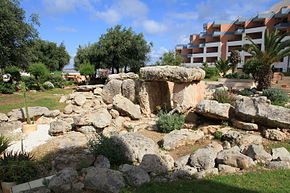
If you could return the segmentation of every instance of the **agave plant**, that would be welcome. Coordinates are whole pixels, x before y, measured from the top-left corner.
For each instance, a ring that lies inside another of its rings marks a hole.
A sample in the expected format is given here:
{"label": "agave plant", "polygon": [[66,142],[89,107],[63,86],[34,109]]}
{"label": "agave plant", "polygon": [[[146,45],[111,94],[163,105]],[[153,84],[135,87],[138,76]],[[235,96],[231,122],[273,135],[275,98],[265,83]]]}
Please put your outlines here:
{"label": "agave plant", "polygon": [[10,146],[10,139],[6,137],[1,135],[0,138],[0,154],[1,156],[3,152],[4,153],[6,149]]}

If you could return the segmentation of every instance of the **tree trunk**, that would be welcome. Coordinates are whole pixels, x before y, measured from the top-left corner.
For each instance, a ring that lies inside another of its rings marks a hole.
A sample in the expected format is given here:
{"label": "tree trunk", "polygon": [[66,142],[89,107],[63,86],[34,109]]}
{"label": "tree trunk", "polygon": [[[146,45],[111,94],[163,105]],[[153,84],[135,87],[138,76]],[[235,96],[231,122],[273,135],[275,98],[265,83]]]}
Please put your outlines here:
{"label": "tree trunk", "polygon": [[120,71],[118,67],[116,69],[117,74],[119,74]]}
{"label": "tree trunk", "polygon": [[258,75],[258,84],[257,89],[261,91],[263,90],[271,87],[272,73],[271,67],[269,66],[265,66],[261,68]]}

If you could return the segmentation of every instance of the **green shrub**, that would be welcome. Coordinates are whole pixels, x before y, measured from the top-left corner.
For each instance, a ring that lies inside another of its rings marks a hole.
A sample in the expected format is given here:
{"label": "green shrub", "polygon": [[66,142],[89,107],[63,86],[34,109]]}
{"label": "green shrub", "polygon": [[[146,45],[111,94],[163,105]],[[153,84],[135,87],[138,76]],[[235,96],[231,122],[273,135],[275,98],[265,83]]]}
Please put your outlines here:
{"label": "green shrub", "polygon": [[270,89],[265,89],[262,94],[264,96],[265,96],[273,103],[286,104],[289,100],[288,93],[285,91],[279,88],[268,88]]}
{"label": "green shrub", "polygon": [[206,74],[205,73],[205,78],[208,79],[212,78],[213,77],[219,76],[219,72],[217,68],[215,67],[205,67],[204,70]]}
{"label": "green shrub", "polygon": [[16,85],[15,83],[7,82],[0,81],[0,93],[7,94],[11,94],[17,91],[18,90]]}
{"label": "green shrub", "polygon": [[64,87],[65,83],[65,80],[61,77],[63,76],[55,75],[50,75],[48,80],[45,81],[50,81],[54,86],[56,88],[60,88]]}
{"label": "green shrub", "polygon": [[4,151],[10,146],[10,139],[2,135],[0,135],[0,157]]}
{"label": "green shrub", "polygon": [[156,124],[157,124],[157,128],[160,129],[158,130],[164,133],[168,133],[174,130],[179,130],[183,127],[185,119],[183,115],[177,114],[170,115],[163,112],[160,112],[159,115],[159,117]]}
{"label": "green shrub", "polygon": [[45,64],[41,63],[35,63],[33,64],[29,67],[28,72],[33,75],[36,79],[36,80],[41,81],[39,80],[43,77],[45,77],[49,75],[49,71]]}
{"label": "green shrub", "polygon": [[223,135],[224,134],[220,131],[217,131],[213,133],[213,135],[216,139],[221,140]]}
{"label": "green shrub", "polygon": [[21,77],[20,70],[18,67],[14,66],[8,66],[10,67],[6,67],[4,70],[4,74],[10,74],[12,78],[12,80],[17,81],[19,81]]}
{"label": "green shrub", "polygon": [[120,146],[115,143],[112,139],[101,134],[100,135],[96,135],[95,139],[93,139],[89,140],[88,144],[91,152],[95,155],[94,156],[102,155],[108,158],[109,159],[111,164],[114,165],[118,165],[118,166],[122,164],[127,163],[124,153],[120,150]]}
{"label": "green shrub", "polygon": [[22,76],[21,79],[21,81],[25,83],[26,87],[30,90],[40,90],[39,84],[38,86],[36,79],[34,78],[36,77],[30,76]]}
{"label": "green shrub", "polygon": [[228,91],[219,89],[218,91],[217,89],[213,95],[213,99],[219,102],[220,103],[228,103],[232,105],[236,104],[235,103],[235,99],[234,98]]}
{"label": "green shrub", "polygon": [[239,92],[240,95],[247,96],[251,96],[255,94],[255,91],[254,90],[249,88],[246,88],[240,91]]}

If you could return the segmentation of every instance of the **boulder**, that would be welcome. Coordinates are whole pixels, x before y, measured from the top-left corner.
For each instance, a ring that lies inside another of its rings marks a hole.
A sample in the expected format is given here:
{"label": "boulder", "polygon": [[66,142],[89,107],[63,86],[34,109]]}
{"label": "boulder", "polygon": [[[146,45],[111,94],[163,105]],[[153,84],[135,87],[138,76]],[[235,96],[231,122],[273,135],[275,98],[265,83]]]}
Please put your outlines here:
{"label": "boulder", "polygon": [[68,97],[65,95],[61,96],[61,97],[59,101],[61,103],[65,103],[67,101]]}
{"label": "boulder", "polygon": [[122,86],[122,81],[115,79],[114,79],[110,81],[103,87],[102,93],[101,95],[104,101],[105,102],[109,104],[113,103],[113,99],[115,95],[121,94]]}
{"label": "boulder", "polygon": [[129,121],[131,122],[127,121],[123,123],[124,127],[129,131],[136,132],[142,130],[144,130],[157,131],[158,129],[156,125],[156,118],[143,118],[139,120]]}
{"label": "boulder", "polygon": [[188,165],[186,165],[181,168],[177,168],[177,169],[173,171],[174,178],[181,179],[191,179],[192,177],[193,176],[198,172],[197,169]]}
{"label": "boulder", "polygon": [[153,140],[142,135],[137,133],[133,133],[129,132],[130,133],[127,133],[115,136],[112,136],[113,141],[120,146],[120,151],[123,151],[128,162],[141,162],[145,154],[156,154],[159,150],[158,146]]}
{"label": "boulder", "polygon": [[287,137],[287,135],[278,129],[265,129],[263,132],[264,137],[268,139],[278,141],[282,141],[286,139]]}
{"label": "boulder", "polygon": [[276,148],[272,149],[272,154],[273,160],[283,161],[287,161],[290,162],[290,154],[285,147],[279,147],[281,148]]}
{"label": "boulder", "polygon": [[81,85],[76,87],[76,91],[81,92],[87,92],[94,91],[94,89],[103,87],[103,85]]}
{"label": "boulder", "polygon": [[97,156],[94,163],[94,167],[103,168],[110,168],[110,162],[108,158],[102,155],[98,155],[100,156]]}
{"label": "boulder", "polygon": [[73,111],[74,106],[72,104],[68,104],[64,109],[64,113],[67,114],[71,114]]}
{"label": "boulder", "polygon": [[56,116],[60,115],[60,110],[52,110],[50,111],[45,113],[44,116],[47,117],[58,117]]}
{"label": "boulder", "polygon": [[193,167],[197,168],[200,172],[200,170],[205,170],[209,169],[214,168],[215,164],[215,160],[217,155],[217,152],[213,149],[215,148],[208,147],[207,148],[203,148],[199,149],[190,155],[189,164]]}
{"label": "boulder", "polygon": [[122,84],[122,95],[127,98],[131,101],[134,102],[135,100],[135,95],[136,91],[135,87],[136,85],[134,80],[128,79],[129,80],[124,80]]}
{"label": "boulder", "polygon": [[199,172],[194,175],[195,178],[198,179],[202,179],[206,177],[207,176],[218,175],[219,171],[218,173],[218,168],[209,168],[211,169],[204,170]]}
{"label": "boulder", "polygon": [[82,93],[78,93],[76,94],[75,95],[74,100],[77,105],[81,106],[85,104],[86,100],[86,96]]}
{"label": "boulder", "polygon": [[235,144],[237,144],[239,146],[243,145],[245,146],[253,144],[258,145],[262,144],[262,139],[263,139],[262,137],[258,135],[248,134],[242,134],[238,136],[235,140]]}
{"label": "boulder", "polygon": [[119,193],[120,189],[124,187],[125,187],[125,181],[121,172],[105,168],[90,167],[85,169],[84,170],[83,168],[82,173],[84,173],[84,179],[85,189],[90,190],[92,190],[98,192],[115,193]]}
{"label": "boulder", "polygon": [[78,131],[85,134],[96,133],[96,128],[92,126],[82,126],[76,130]]}
{"label": "boulder", "polygon": [[176,168],[180,168],[180,169],[185,167],[188,163],[189,162],[190,154],[183,156],[177,159],[174,164]]}
{"label": "boulder", "polygon": [[129,79],[134,80],[135,80],[139,79],[139,75],[131,72],[127,73],[126,73],[110,74],[108,77],[108,81],[110,81],[114,79],[117,80],[123,80],[121,81]]}
{"label": "boulder", "polygon": [[101,95],[102,93],[102,88],[101,88],[97,87],[99,88],[94,89],[93,93],[96,95]]}
{"label": "boulder", "polygon": [[202,100],[196,107],[196,112],[206,117],[223,120],[229,120],[230,116],[230,110],[232,107],[230,104],[226,103],[218,103],[217,101],[211,100]]}
{"label": "boulder", "polygon": [[181,83],[182,82],[188,82],[199,81],[205,78],[205,71],[200,68],[196,68],[179,66],[153,66],[151,67],[144,67],[140,69],[140,72],[141,78],[147,81],[166,81],[177,82]]}
{"label": "boulder", "polygon": [[243,155],[244,154],[250,157],[254,160],[256,160],[261,163],[267,163],[271,161],[272,159],[272,158],[271,154],[267,153],[264,149],[262,145],[250,145],[243,151]]}
{"label": "boulder", "polygon": [[14,131],[17,129],[21,128],[22,125],[20,121],[10,121],[8,122],[0,122],[0,135],[5,135],[5,136],[15,133]]}
{"label": "boulder", "polygon": [[236,100],[235,110],[237,118],[238,116],[241,120],[250,122],[254,121],[259,124],[269,127],[290,128],[290,109],[274,105],[271,105],[269,100],[265,97],[240,97],[240,98]]}
{"label": "boulder", "polygon": [[0,113],[0,123],[3,122],[9,121],[8,120],[8,118],[6,114],[2,113]]}
{"label": "boulder", "polygon": [[133,119],[140,119],[141,117],[140,105],[136,105],[128,99],[124,97],[121,95],[116,95],[115,97],[114,95],[113,102],[114,108],[119,111],[121,115],[126,115]]}
{"label": "boulder", "polygon": [[161,156],[163,155],[155,154],[145,154],[141,162],[140,167],[152,175],[157,175],[161,174],[166,173],[171,170],[174,166],[174,162],[173,158],[169,155]]}
{"label": "boulder", "polygon": [[56,175],[49,180],[48,188],[52,190],[52,191],[56,193],[71,192],[76,190],[73,187],[73,185],[77,183],[79,181],[78,178],[78,174],[76,170],[72,168],[66,168],[56,173]]}
{"label": "boulder", "polygon": [[231,150],[224,150],[219,153],[218,154],[216,160],[218,164],[223,164],[243,169],[246,169],[254,165],[254,161],[249,157],[240,153],[233,149],[229,149]]}
{"label": "boulder", "polygon": [[55,136],[64,134],[65,133],[72,130],[72,126],[66,122],[62,121],[55,121],[50,123],[50,127],[48,133],[49,131],[49,135]]}
{"label": "boulder", "polygon": [[120,113],[116,110],[115,109],[111,109],[110,112],[111,115],[113,119],[117,119],[115,118],[119,117]]}
{"label": "boulder", "polygon": [[230,165],[219,164],[218,167],[219,172],[222,173],[229,174],[238,172],[240,169],[235,167],[229,166]]}
{"label": "boulder", "polygon": [[232,120],[232,123],[234,127],[244,130],[253,131],[257,131],[259,129],[257,124],[253,123],[249,123],[241,121],[235,120],[236,119]]}
{"label": "boulder", "polygon": [[196,141],[204,137],[204,133],[202,131],[198,130],[195,131],[186,129],[182,129],[180,130],[176,130],[172,131],[164,136],[161,142],[162,147],[166,150],[172,150],[178,147],[188,144],[194,144],[195,142]]}
{"label": "boulder", "polygon": [[290,169],[290,162],[284,161],[271,161],[266,167],[270,169],[277,169],[281,170]]}
{"label": "boulder", "polygon": [[134,166],[126,164],[120,166],[120,171],[123,172],[123,175],[125,179],[130,186],[138,186],[142,185],[142,184],[150,181],[150,177],[146,171],[139,166]]}
{"label": "boulder", "polygon": [[[24,107],[19,109],[14,109],[7,113],[7,114],[9,117],[9,119],[13,121],[18,120],[23,120],[27,118],[26,115]],[[39,117],[47,113],[49,113],[49,109],[47,107],[43,107],[37,106],[35,107],[28,107],[29,116],[32,118],[33,117]]]}

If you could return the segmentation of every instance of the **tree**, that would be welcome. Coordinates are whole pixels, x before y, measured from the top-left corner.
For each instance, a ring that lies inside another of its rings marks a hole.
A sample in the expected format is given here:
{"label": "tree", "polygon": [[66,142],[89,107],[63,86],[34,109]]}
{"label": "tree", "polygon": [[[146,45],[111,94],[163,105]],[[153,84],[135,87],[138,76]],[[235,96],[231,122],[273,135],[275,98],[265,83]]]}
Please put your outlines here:
{"label": "tree", "polygon": [[86,76],[88,79],[88,83],[96,74],[95,66],[89,63],[84,63],[80,65],[79,68],[80,74]]}
{"label": "tree", "polygon": [[261,50],[259,46],[249,37],[246,38],[252,43],[243,46],[241,50],[243,50],[251,54],[253,59],[250,59],[249,64],[251,64],[252,68],[257,70],[255,79],[258,83],[257,90],[263,90],[271,87],[272,72],[271,67],[273,63],[278,62],[283,58],[290,55],[290,40],[283,41],[284,39],[289,33],[280,33],[277,29],[271,33],[267,30],[265,30],[264,45],[265,49]]}
{"label": "tree", "polygon": [[181,64],[183,61],[181,57],[180,57],[178,53],[171,51],[167,52],[166,52],[162,55],[163,56],[159,58],[160,60],[156,62],[156,65],[164,65],[177,66],[181,65]]}
{"label": "tree", "polygon": [[226,74],[231,67],[229,60],[224,60],[220,59],[215,61],[215,65],[218,70],[222,75],[222,76],[226,75]]}
{"label": "tree", "polygon": [[0,70],[8,66],[15,66],[19,67],[23,69],[27,68],[29,61],[30,54],[28,49],[31,44],[31,40],[37,37],[38,34],[36,28],[35,30],[34,25],[39,25],[38,16],[34,14],[30,16],[30,20],[26,21],[25,15],[25,11],[21,8],[18,0],[0,0],[0,43]]}
{"label": "tree", "polygon": [[232,73],[235,73],[238,64],[241,60],[240,54],[238,50],[231,50],[229,60],[230,64],[231,62]]}
{"label": "tree", "polygon": [[41,63],[35,63],[33,64],[29,67],[28,72],[33,75],[36,79],[36,80],[40,81],[40,78],[43,77],[47,76],[49,75],[49,71],[45,65]]}
{"label": "tree", "polygon": [[31,53],[32,55],[30,61],[32,63],[42,63],[46,65],[47,67],[51,72],[59,70],[61,71],[62,70],[64,66],[68,64],[70,59],[70,56],[66,50],[64,43],[62,43],[58,46],[56,43],[43,40],[39,39],[35,39],[37,40],[34,40],[31,49]]}
{"label": "tree", "polygon": [[95,65],[96,69],[101,68],[111,68],[114,73],[115,69],[118,74],[120,69],[124,68],[126,72],[129,69],[134,72],[138,72],[141,67],[145,65],[148,60],[148,54],[150,51],[152,46],[152,42],[148,44],[144,38],[142,33],[137,34],[131,30],[133,29],[120,26],[122,25],[118,25],[113,28],[109,28],[106,34],[102,34],[98,42],[84,47],[80,46],[77,52],[75,59],[75,66],[77,67],[83,63],[88,62]]}

